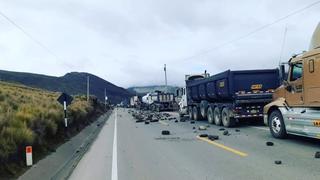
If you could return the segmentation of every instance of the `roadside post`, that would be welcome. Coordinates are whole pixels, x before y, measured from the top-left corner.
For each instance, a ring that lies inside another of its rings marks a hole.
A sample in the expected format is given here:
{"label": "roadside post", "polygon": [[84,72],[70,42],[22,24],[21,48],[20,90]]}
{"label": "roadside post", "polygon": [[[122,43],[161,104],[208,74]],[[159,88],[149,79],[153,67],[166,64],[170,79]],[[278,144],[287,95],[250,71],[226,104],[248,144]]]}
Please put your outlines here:
{"label": "roadside post", "polygon": [[105,111],[107,108],[107,104],[108,98],[109,97],[105,96]]}
{"label": "roadside post", "polygon": [[62,93],[58,99],[57,100],[62,106],[63,104],[64,110],[64,120],[65,128],[69,127],[68,126],[67,111],[67,105],[68,107],[71,103],[73,99],[72,96],[69,95],[65,93]]}
{"label": "roadside post", "polygon": [[32,152],[32,146],[26,146],[26,165],[28,166],[32,166],[33,165]]}

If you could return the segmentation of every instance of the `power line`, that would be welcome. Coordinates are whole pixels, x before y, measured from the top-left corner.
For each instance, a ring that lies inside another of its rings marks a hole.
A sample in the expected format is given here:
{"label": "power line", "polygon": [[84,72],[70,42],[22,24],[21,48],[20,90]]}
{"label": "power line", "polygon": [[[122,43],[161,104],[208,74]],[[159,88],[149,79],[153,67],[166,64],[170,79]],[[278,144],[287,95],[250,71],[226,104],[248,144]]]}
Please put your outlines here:
{"label": "power line", "polygon": [[258,28],[239,37],[229,41],[227,41],[218,45],[214,47],[203,51],[189,57],[181,59],[183,60],[187,60],[192,59],[199,56],[210,53],[211,52],[221,48],[228,45],[233,44],[233,43],[246,38],[269,27],[286,19],[292,16],[300,13],[320,3],[320,1],[316,1],[304,7],[294,11],[284,16],[277,19],[272,22],[259,27],[260,28]]}
{"label": "power line", "polygon": [[53,56],[57,59],[60,60],[59,56],[58,56],[51,50],[45,45],[40,41],[38,40],[29,33],[21,26],[19,25],[11,19],[1,11],[0,12],[0,16],[2,16],[4,18],[14,26],[18,29],[30,39],[44,49]]}

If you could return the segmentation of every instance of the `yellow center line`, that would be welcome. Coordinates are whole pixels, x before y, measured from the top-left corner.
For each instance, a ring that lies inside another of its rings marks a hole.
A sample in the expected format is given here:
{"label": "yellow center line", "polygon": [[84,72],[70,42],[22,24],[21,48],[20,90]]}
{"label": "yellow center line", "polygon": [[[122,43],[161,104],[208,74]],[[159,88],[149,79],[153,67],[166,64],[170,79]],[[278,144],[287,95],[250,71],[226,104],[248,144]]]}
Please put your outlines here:
{"label": "yellow center line", "polygon": [[164,124],[162,125],[168,126],[169,124],[163,121],[159,120],[159,123]]}
{"label": "yellow center line", "polygon": [[244,157],[248,156],[248,154],[237,150],[232,148],[216,142],[209,140],[209,139],[198,136],[197,135],[197,139],[204,141],[208,143],[216,146],[225,150],[233,153],[238,155],[242,157]]}

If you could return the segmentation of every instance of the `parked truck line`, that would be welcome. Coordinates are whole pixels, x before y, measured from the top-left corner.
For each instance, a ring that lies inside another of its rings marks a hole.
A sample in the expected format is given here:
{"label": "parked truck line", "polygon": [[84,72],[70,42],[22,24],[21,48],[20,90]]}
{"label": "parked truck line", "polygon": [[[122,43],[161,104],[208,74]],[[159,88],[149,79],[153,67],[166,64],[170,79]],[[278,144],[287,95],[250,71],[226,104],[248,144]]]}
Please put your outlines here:
{"label": "parked truck line", "polygon": [[[276,138],[285,138],[288,134],[292,134],[320,139],[320,23],[319,23],[312,37],[309,50],[298,55],[294,55],[286,64],[288,67],[288,74],[285,70],[285,63],[280,66],[280,74],[277,69],[271,70],[235,71],[227,71],[208,77],[204,75],[198,75],[197,78],[186,78],[186,85],[182,90],[182,95],[179,113],[182,115],[189,114],[190,118],[196,120],[203,119],[207,119],[209,123],[214,123],[217,125],[232,126],[239,119],[252,117],[259,118],[263,116],[264,122],[269,128],[272,135]],[[279,85],[279,80],[283,82]],[[269,75],[265,75],[268,71]]]}

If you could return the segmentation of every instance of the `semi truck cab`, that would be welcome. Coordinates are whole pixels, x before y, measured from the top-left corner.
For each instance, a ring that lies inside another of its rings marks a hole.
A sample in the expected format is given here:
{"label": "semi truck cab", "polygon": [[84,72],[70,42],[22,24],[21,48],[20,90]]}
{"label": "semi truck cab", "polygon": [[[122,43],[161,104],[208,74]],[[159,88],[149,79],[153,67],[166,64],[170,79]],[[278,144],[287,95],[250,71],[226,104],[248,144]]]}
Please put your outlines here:
{"label": "semi truck cab", "polygon": [[[273,101],[264,107],[264,123],[269,126],[271,134],[276,138],[283,138],[287,136],[287,134],[292,134],[316,138],[320,138],[320,24],[319,24],[313,36],[310,47],[309,52],[303,52],[302,54],[293,56],[288,62],[288,76],[284,80],[281,86],[275,90],[273,97]],[[282,77],[285,77],[284,66],[282,64],[281,71]]]}
{"label": "semi truck cab", "polygon": [[[188,110],[187,96],[187,92],[186,83],[185,86],[177,90],[177,96],[181,96],[181,98],[178,104],[179,106],[179,113],[180,117],[181,117],[188,114],[189,113]],[[205,74],[189,75],[185,75],[185,82],[200,79],[202,79],[206,77],[211,76],[207,73],[203,73]]]}

